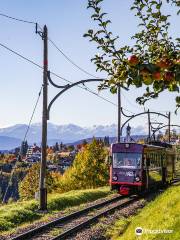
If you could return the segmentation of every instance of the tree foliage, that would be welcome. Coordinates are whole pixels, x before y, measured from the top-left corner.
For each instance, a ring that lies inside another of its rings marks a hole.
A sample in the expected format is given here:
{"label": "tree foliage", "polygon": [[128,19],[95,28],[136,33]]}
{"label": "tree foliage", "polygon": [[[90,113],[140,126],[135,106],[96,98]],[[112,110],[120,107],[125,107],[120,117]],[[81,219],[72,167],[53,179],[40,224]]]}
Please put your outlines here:
{"label": "tree foliage", "polygon": [[66,170],[60,182],[60,191],[68,191],[74,189],[78,189],[95,188],[97,187],[106,185],[108,182],[109,171],[109,167],[107,161],[108,151],[107,153],[107,148],[105,148],[103,142],[95,139],[93,139],[92,143],[88,144],[85,145],[82,149],[77,155],[73,163],[72,167]]}
{"label": "tree foliage", "polygon": [[[35,197],[35,192],[38,192],[39,186],[39,182],[40,164],[38,163],[34,164],[33,164],[31,168],[29,170],[27,174],[23,180],[20,184],[19,189],[21,199],[30,199]],[[49,172],[46,172],[46,181],[47,191],[50,192],[53,190],[54,186],[54,180],[52,176]]]}
{"label": "tree foliage", "polygon": [[[96,43],[101,54],[96,54],[92,60],[96,65],[98,71],[105,71],[108,75],[108,79],[103,82],[99,87],[99,90],[106,88],[110,88],[111,93],[116,93],[119,85],[128,87],[132,85],[136,87],[142,87],[143,85],[147,85],[146,90],[142,97],[137,97],[137,102],[140,104],[144,104],[147,100],[158,97],[160,93],[167,89],[170,92],[179,92],[180,80],[180,38],[173,40],[169,34],[170,20],[170,15],[163,14],[163,5],[168,3],[177,6],[178,10],[176,14],[180,14],[180,2],[177,0],[158,1],[148,0],[134,0],[132,4],[131,9],[140,20],[139,27],[140,31],[135,34],[132,38],[135,42],[133,47],[126,45],[122,47],[118,47],[118,36],[114,37],[111,31],[107,30],[111,21],[106,18],[107,14],[102,11],[101,4],[104,0],[88,0],[88,8],[93,11],[91,17],[97,24],[97,30],[89,29],[88,31],[84,36],[89,38],[91,42]],[[180,107],[180,95],[176,99],[177,108]]]}

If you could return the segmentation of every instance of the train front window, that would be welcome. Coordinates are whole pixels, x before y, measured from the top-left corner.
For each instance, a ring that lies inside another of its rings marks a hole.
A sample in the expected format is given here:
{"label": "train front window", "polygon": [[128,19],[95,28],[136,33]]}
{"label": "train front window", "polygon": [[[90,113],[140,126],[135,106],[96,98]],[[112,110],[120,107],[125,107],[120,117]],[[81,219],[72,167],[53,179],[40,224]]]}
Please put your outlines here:
{"label": "train front window", "polygon": [[113,168],[140,168],[142,156],[142,154],[138,153],[113,153]]}

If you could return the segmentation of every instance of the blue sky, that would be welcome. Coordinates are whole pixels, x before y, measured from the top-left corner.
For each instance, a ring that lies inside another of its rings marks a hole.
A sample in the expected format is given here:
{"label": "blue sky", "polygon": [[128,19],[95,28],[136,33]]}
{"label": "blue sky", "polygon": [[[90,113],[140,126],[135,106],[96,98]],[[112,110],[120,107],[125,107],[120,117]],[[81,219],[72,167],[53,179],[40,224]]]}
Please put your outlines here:
{"label": "blue sky", "polygon": [[[15,17],[37,22],[42,26],[46,24],[48,28],[50,38],[78,65],[95,75],[101,77],[106,77],[106,75],[96,72],[95,66],[91,63],[90,59],[98,52],[95,45],[89,42],[83,35],[93,24],[90,19],[91,12],[86,9],[87,1],[77,0],[76,1],[70,0],[33,0],[29,1],[21,0],[8,0],[0,2],[0,12]],[[39,69],[0,47],[0,55],[1,77],[0,94],[1,100],[0,104],[1,110],[0,123],[0,127],[21,123],[28,123],[31,114],[39,91],[42,83],[42,71]],[[51,110],[50,121],[55,123],[62,124],[74,123],[83,126],[89,126],[101,124],[105,125],[117,122],[117,108],[87,92],[75,87],[55,102]],[[41,38],[35,34],[35,30],[34,25],[17,22],[6,18],[0,17],[1,30],[0,39],[0,43],[4,44],[41,65],[42,65],[42,55],[43,47]],[[114,34],[120,36],[120,45],[131,44],[130,38],[137,30],[137,20],[129,9],[133,0],[104,0],[104,11],[109,13],[109,17],[112,21],[110,28]],[[53,46],[49,44],[49,69],[66,78],[73,82],[90,77],[77,69],[68,62]],[[177,95],[164,92],[158,100],[153,100],[146,104],[145,109],[149,108],[158,111],[172,111],[172,119],[174,124],[180,124],[179,117],[174,115],[175,105],[174,97]],[[134,113],[142,112],[144,108],[135,103],[135,98],[143,93],[142,89],[131,88],[129,92],[123,90],[122,101],[123,107]],[[171,19],[172,23],[171,33],[174,38],[178,37],[180,21],[174,8],[165,7],[165,11],[172,15]],[[42,101],[40,101],[34,117],[33,122],[40,122],[42,111]],[[134,119],[131,126],[144,126],[147,121],[145,117]],[[112,95],[107,91],[102,91],[101,95],[113,102],[117,102],[117,95]],[[58,91],[49,85],[49,101]],[[87,86],[97,92],[97,84],[90,84]],[[65,84],[65,82],[57,78],[53,77],[54,81],[59,84]]]}

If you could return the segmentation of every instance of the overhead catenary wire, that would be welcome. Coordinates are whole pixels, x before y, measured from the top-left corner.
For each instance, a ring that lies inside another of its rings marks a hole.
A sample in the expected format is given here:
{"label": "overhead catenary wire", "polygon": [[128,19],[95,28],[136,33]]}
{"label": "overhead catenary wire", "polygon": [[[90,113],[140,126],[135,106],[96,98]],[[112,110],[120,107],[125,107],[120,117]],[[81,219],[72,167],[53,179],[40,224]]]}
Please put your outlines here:
{"label": "overhead catenary wire", "polygon": [[1,46],[11,52],[23,59],[38,67],[42,69],[44,68],[42,66],[38,64],[26,57],[25,57],[21,54],[16,51],[13,50],[5,45],[1,43],[0,42],[0,46]]}
{"label": "overhead catenary wire", "polygon": [[[58,47],[52,39],[48,38],[48,39],[51,43],[66,59],[72,64],[80,70],[90,76],[97,78],[96,76],[83,69],[83,68],[78,65],[69,57]],[[42,32],[42,27],[36,22],[32,21],[28,21],[24,19],[19,18],[10,16],[3,13],[0,13],[0,16],[8,18],[12,20],[18,21],[21,22],[30,24],[34,24],[38,26],[41,30]],[[2,44],[0,44],[0,45],[16,54],[17,55],[21,57],[35,65],[43,69],[43,67],[39,65],[27,58],[26,58],[23,56],[4,45]],[[122,92],[123,97],[124,96],[131,106],[135,107],[139,106],[137,107],[141,108],[141,106],[133,104]],[[53,75],[57,77],[70,83],[72,83],[72,82],[62,77],[55,73],[51,72]],[[170,111],[162,110],[157,111],[160,112],[168,112]],[[93,92],[92,93],[97,96],[99,95]],[[80,86],[76,86],[81,88],[83,88]],[[152,109],[151,109],[151,111],[156,111]],[[128,110],[127,110],[127,111],[131,112]]]}
{"label": "overhead catenary wire", "polygon": [[31,24],[36,24],[36,23],[32,21],[28,21],[23,19],[21,19],[14,17],[1,13],[0,12],[0,16],[1,16],[17,21]]}
{"label": "overhead catenary wire", "polygon": [[[64,56],[67,60],[77,68],[86,74],[92,77],[98,78],[98,77],[90,73],[79,66],[63,52],[50,38],[48,38],[49,42]],[[0,46],[1,46],[15,54],[25,60],[42,69],[44,68],[42,66],[38,64],[26,57],[25,57],[21,54],[16,51],[15,51],[11,49],[5,45],[1,43],[0,42]],[[77,85],[77,87],[81,88],[89,92],[105,101],[110,103],[111,104],[115,106],[117,106],[117,104],[112,102],[106,98],[105,98],[101,96],[100,95],[89,88],[80,86],[81,85]],[[42,28],[38,23],[31,21],[26,21],[26,20],[13,17],[10,16],[5,14],[0,13],[0,16],[6,17],[10,19],[26,23],[38,25],[37,26],[42,30]],[[62,77],[55,73],[51,71],[51,74],[67,82],[72,84],[73,82]]]}
{"label": "overhead catenary wire", "polygon": [[[42,91],[42,85],[38,94],[38,97],[34,106],[29,122],[24,136],[23,141],[24,143],[25,141],[28,133],[32,122],[32,120],[34,116],[38,103],[39,102]],[[7,194],[11,183],[13,178],[13,175],[17,165],[19,158],[22,149],[20,149],[20,152],[13,168],[11,172],[7,187],[6,188],[5,193],[3,197],[2,203],[5,203]]]}
{"label": "overhead catenary wire", "polygon": [[78,65],[69,57],[53,42],[55,41],[53,41],[48,37],[49,42],[64,56],[69,62],[81,71],[86,74],[92,77],[98,78],[100,78],[90,73]]}
{"label": "overhead catenary wire", "polygon": [[[43,67],[42,66],[38,64],[26,57],[25,57],[21,54],[16,51],[13,50],[5,45],[1,43],[0,42],[0,46],[1,46],[11,52],[23,59],[36,66],[41,69],[43,69]],[[93,94],[94,95],[95,95],[105,101],[110,103],[114,105],[116,105],[116,104],[105,98],[101,96],[100,96],[92,90],[89,88],[78,85],[76,86],[78,87]],[[73,82],[53,72],[50,73],[58,78],[60,78],[60,79],[72,84]]]}
{"label": "overhead catenary wire", "polygon": [[[14,50],[13,50],[5,45],[1,43],[0,42],[0,46],[1,46],[7,50],[11,52],[21,58],[34,65],[39,68],[43,70],[43,67],[30,59],[21,54]],[[94,95],[111,104],[117,107],[117,104],[113,102],[112,102],[106,98],[105,98],[101,96],[97,93],[92,90],[86,86],[82,87],[84,86],[77,85],[76,87],[78,87],[84,90],[89,92]],[[58,78],[67,82],[71,84],[73,83],[73,82],[63,77],[56,73],[51,71],[51,74]],[[133,114],[136,114],[133,112],[128,110],[128,109],[122,108],[125,110]],[[124,94],[123,95],[124,97]]]}
{"label": "overhead catenary wire", "polygon": [[108,102],[117,107],[118,105],[115,103],[111,101],[106,98],[101,96],[97,93],[93,91],[88,87],[84,84],[86,90],[100,98]]}
{"label": "overhead catenary wire", "polygon": [[[77,64],[69,57],[61,50],[53,40],[48,37],[49,42],[65,57],[69,62],[81,71],[88,75],[92,77],[98,78],[98,77],[90,73],[86,70],[81,67]],[[2,16],[10,19],[13,20],[25,23],[26,23],[37,25],[42,31],[42,27],[37,23],[33,21],[27,21],[27,20],[14,17],[1,13],[0,12],[0,16]]]}
{"label": "overhead catenary wire", "polygon": [[128,97],[126,97],[124,93],[121,91],[122,96],[124,97],[131,106],[137,108],[137,107],[141,108],[145,106],[139,106],[138,104],[136,105],[129,100]]}
{"label": "overhead catenary wire", "polygon": [[[1,43],[0,42],[0,46],[1,46],[14,54],[25,60],[41,69],[43,69],[43,67],[35,62],[31,60],[23,55],[14,50],[13,50],[5,45]],[[86,86],[85,87],[78,85],[76,86],[78,87],[89,92],[94,95],[111,104],[117,107],[117,104],[113,102],[112,102],[106,98],[105,98],[101,96],[97,93],[92,90]],[[72,84],[73,82],[61,76],[56,73],[51,71],[51,74],[58,78],[60,78],[60,79]],[[131,112],[129,113],[134,113],[126,109],[124,110]]]}

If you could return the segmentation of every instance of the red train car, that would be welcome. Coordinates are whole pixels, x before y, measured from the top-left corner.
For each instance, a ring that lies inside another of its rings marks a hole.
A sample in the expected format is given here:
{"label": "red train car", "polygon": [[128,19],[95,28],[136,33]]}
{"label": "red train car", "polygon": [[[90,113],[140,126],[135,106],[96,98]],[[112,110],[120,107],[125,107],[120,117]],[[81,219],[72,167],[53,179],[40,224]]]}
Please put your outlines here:
{"label": "red train car", "polygon": [[171,182],[174,176],[175,152],[171,145],[167,144],[159,144],[155,145],[149,144],[143,144],[145,145],[134,143],[116,143],[111,145],[111,156],[110,179],[111,190],[118,190],[119,193],[123,195],[128,195],[134,193],[141,193],[141,192],[160,185],[164,185]]}

